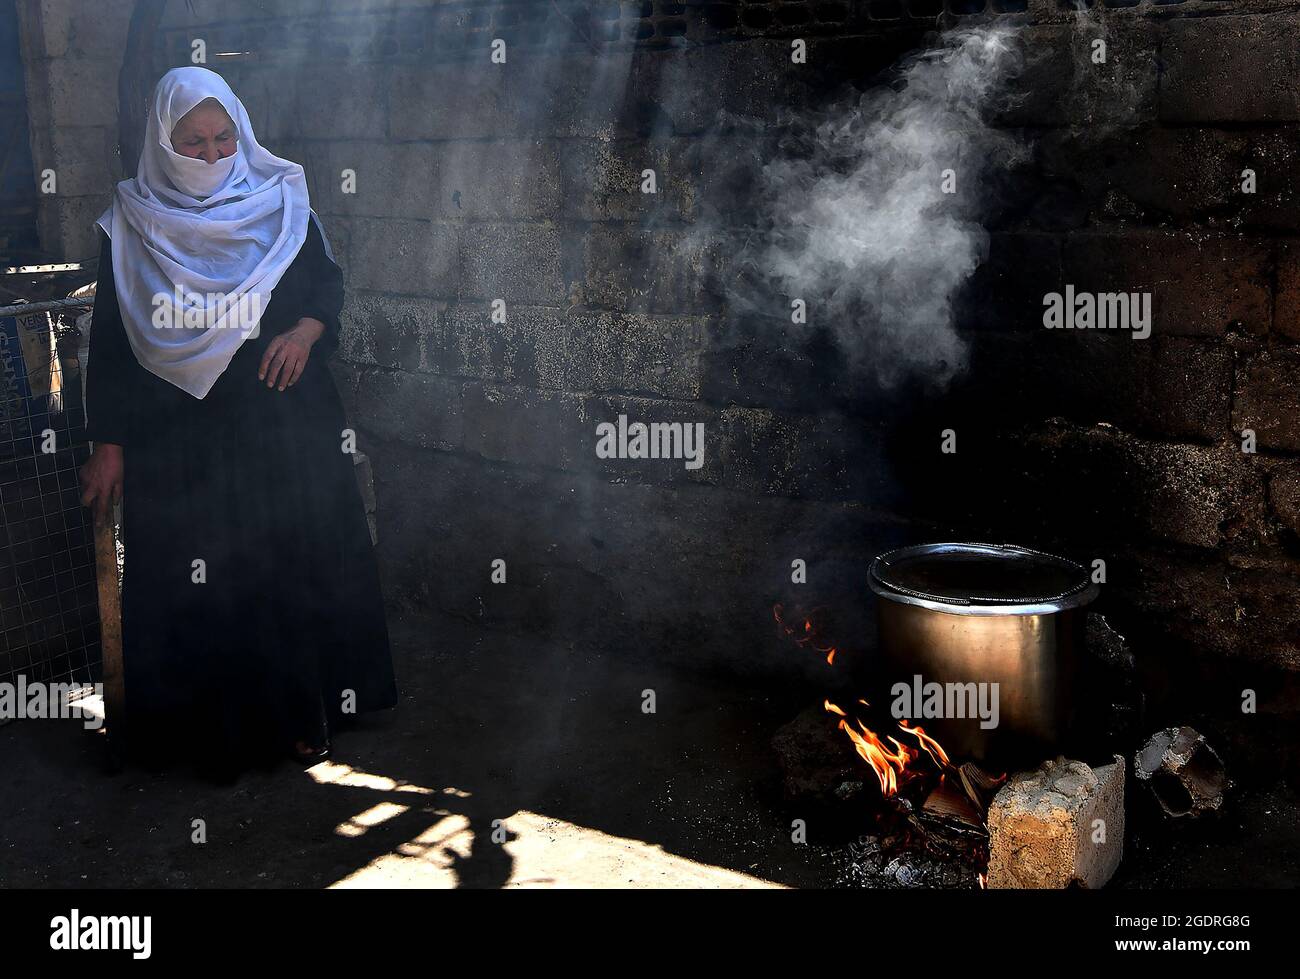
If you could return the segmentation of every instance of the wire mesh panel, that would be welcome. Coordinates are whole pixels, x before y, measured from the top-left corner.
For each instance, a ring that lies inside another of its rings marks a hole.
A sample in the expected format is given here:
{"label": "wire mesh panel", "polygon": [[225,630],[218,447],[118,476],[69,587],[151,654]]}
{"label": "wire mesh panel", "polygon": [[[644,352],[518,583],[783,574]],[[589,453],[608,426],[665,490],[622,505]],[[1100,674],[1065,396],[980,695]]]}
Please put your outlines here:
{"label": "wire mesh panel", "polygon": [[0,317],[0,683],[16,683],[20,674],[29,682],[88,684],[100,680],[101,663],[93,536],[89,512],[80,505],[78,470],[88,455],[79,369],[66,371],[56,345],[65,328],[46,312],[29,315]]}

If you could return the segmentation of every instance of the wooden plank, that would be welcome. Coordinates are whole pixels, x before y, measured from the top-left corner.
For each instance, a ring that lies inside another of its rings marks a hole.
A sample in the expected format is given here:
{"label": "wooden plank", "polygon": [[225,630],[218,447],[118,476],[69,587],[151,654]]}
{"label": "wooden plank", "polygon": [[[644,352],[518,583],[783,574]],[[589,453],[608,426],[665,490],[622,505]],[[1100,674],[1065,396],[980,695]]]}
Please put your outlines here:
{"label": "wooden plank", "polygon": [[[94,544],[101,630],[101,639],[106,727],[112,739],[115,730],[120,732],[125,724],[125,701],[120,596],[118,581],[118,566],[114,530],[113,507],[109,506],[105,514],[94,516]],[[120,738],[113,739],[120,745]]]}

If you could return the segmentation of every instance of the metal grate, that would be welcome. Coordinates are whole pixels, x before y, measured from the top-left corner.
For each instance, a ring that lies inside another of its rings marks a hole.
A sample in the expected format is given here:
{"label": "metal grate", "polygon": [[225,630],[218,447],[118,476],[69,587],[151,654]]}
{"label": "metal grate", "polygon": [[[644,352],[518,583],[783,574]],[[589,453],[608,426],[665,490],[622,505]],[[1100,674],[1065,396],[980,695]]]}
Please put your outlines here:
{"label": "metal grate", "polygon": [[88,456],[79,368],[65,372],[63,364],[78,365],[76,353],[60,358],[56,344],[75,345],[77,329],[44,312],[0,318],[0,683],[14,683],[20,674],[30,682],[90,684],[100,679],[99,622],[92,529],[89,514],[80,504],[78,469]]}

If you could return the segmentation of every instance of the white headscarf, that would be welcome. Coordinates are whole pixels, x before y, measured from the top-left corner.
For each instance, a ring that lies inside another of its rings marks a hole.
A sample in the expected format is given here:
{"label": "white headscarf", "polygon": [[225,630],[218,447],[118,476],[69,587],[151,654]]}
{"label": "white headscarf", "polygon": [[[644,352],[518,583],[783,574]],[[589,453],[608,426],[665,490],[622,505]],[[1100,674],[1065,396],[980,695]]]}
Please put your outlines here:
{"label": "white headscarf", "polygon": [[[159,80],[154,93],[136,177],[118,183],[113,202],[97,222],[110,237],[114,279],[125,332],[141,366],[199,399],[205,397],[244,340],[253,334],[273,290],[307,238],[310,209],[305,173],[300,165],[272,155],[256,141],[246,108],[220,76],[204,67],[173,68]],[[237,152],[212,164],[176,153],[169,142],[175,124],[205,99],[217,99],[237,126]]]}

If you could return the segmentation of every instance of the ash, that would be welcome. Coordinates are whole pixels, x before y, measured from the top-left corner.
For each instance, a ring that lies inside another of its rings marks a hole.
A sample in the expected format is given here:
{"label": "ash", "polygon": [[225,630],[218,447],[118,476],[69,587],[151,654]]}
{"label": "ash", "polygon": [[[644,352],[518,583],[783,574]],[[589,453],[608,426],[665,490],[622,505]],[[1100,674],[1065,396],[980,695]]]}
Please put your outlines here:
{"label": "ash", "polygon": [[826,848],[825,855],[834,870],[835,886],[881,889],[978,889],[980,885],[976,868],[962,861],[928,856],[922,852],[885,847],[875,836],[865,835],[844,847]]}

